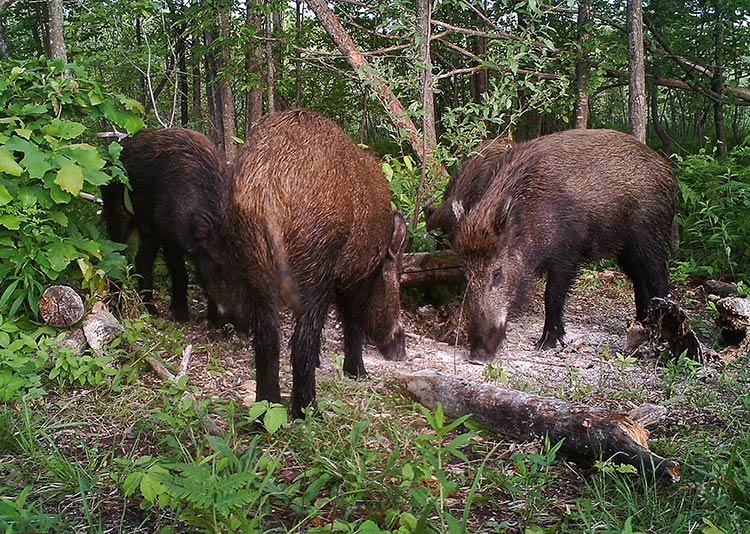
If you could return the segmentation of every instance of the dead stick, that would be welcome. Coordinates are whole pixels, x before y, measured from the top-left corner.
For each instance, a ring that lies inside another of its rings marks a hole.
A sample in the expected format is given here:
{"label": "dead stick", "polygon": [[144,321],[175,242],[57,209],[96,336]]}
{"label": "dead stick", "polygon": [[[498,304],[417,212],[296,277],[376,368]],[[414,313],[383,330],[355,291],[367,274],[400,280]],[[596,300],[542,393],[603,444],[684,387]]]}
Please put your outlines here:
{"label": "dead stick", "polygon": [[544,397],[482,383],[472,382],[453,376],[429,370],[400,375],[399,380],[406,390],[423,404],[433,410],[441,403],[447,416],[455,418],[471,413],[475,420],[490,430],[516,440],[542,439],[547,435],[552,443],[563,441],[560,451],[568,457],[588,463],[605,460],[632,465],[646,473],[653,473],[661,481],[674,484],[680,480],[680,464],[651,453],[648,444],[648,431],[641,423],[626,415],[599,408],[573,403],[550,397]]}

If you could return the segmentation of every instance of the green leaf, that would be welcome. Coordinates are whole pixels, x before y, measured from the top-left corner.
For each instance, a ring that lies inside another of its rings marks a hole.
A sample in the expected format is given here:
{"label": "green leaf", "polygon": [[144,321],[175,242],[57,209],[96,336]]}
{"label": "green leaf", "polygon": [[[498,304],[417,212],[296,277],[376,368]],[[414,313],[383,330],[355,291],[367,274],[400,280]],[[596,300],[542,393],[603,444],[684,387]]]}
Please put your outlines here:
{"label": "green leaf", "polygon": [[250,422],[255,421],[268,410],[269,406],[268,401],[260,401],[255,403],[251,406],[248,414],[248,418]]}
{"label": "green leaf", "polygon": [[63,213],[59,211],[54,210],[54,211],[49,212],[50,217],[59,225],[63,227],[67,227],[69,223],[68,217]]}
{"label": "green leaf", "polygon": [[23,172],[23,168],[16,162],[12,153],[4,146],[0,146],[0,171],[12,176],[20,176]]}
{"label": "green leaf", "polygon": [[0,225],[10,230],[18,230],[20,227],[20,220],[17,216],[11,215],[2,215],[0,218]]}
{"label": "green leaf", "polygon": [[155,502],[156,498],[167,492],[167,488],[161,483],[159,479],[154,476],[150,473],[144,473],[140,481],[140,487],[141,493],[146,501],[151,503]]}
{"label": "green leaf", "polygon": [[42,132],[47,135],[64,139],[74,139],[80,136],[87,128],[81,123],[64,121],[55,117],[49,124],[42,127]]}
{"label": "green leaf", "polygon": [[57,272],[61,272],[67,268],[71,261],[77,258],[78,254],[75,248],[69,244],[61,242],[54,243],[48,250],[47,255],[52,269]]}
{"label": "green leaf", "polygon": [[25,156],[21,163],[26,169],[30,177],[36,179],[42,179],[48,170],[52,168],[47,156],[37,145],[26,140],[14,136],[8,142],[6,146],[12,150],[24,152]]}
{"label": "green leaf", "polygon": [[97,150],[94,146],[84,143],[72,144],[65,148],[64,152],[83,167],[84,169],[99,170],[105,165],[105,161],[99,154]]}
{"label": "green leaf", "polygon": [[138,101],[134,99],[122,96],[120,97],[120,101],[128,111],[132,111],[141,115],[145,114],[145,109],[143,105]]}
{"label": "green leaf", "polygon": [[16,129],[15,133],[21,137],[27,140],[29,140],[33,132],[32,130],[23,128],[18,128],[20,129]]}
{"label": "green leaf", "polygon": [[49,190],[50,196],[55,203],[60,204],[68,203],[71,199],[71,195],[60,188],[57,184],[53,183]]}
{"label": "green leaf", "polygon": [[65,157],[60,157],[56,159],[61,163],[61,169],[57,172],[57,176],[54,183],[60,186],[65,191],[73,195],[77,195],[82,189],[84,181],[83,169],[77,164]]}
{"label": "green leaf", "polygon": [[264,418],[264,425],[269,434],[273,434],[284,424],[288,421],[288,417],[286,409],[282,406],[276,405],[272,405],[266,412]]}
{"label": "green leaf", "polygon": [[13,197],[8,191],[4,185],[0,184],[0,206],[2,206],[8,204],[13,198]]}

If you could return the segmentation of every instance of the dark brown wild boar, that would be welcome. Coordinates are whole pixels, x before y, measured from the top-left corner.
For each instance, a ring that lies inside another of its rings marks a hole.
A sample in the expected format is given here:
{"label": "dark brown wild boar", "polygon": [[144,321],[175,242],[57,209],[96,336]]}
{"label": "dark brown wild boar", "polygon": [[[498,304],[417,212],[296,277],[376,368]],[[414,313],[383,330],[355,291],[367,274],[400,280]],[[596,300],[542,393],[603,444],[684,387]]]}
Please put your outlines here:
{"label": "dark brown wild boar", "polygon": [[[198,207],[214,214],[219,206],[219,193],[226,178],[226,165],[220,153],[207,137],[197,132],[180,128],[145,130],[122,141],[123,149],[121,159],[129,177],[132,213],[127,209],[125,201],[126,186],[118,181],[102,187],[103,216],[111,240],[126,244],[135,229],[139,234],[139,244],[135,262],[142,297],[149,312],[153,313],[153,266],[158,252],[162,247],[172,280],[171,309],[177,321],[186,321],[189,317],[187,298],[188,278],[184,255],[194,244],[194,237],[190,230],[190,216]],[[215,321],[215,311],[209,298],[209,321]]]}
{"label": "dark brown wild boar", "polygon": [[444,193],[442,203],[438,208],[434,208],[432,198],[425,207],[426,225],[428,231],[441,230],[452,242],[455,238],[456,226],[456,219],[452,209],[453,203],[459,201],[467,214],[481,198],[495,174],[494,170],[504,161],[502,155],[508,152],[513,145],[512,141],[506,138],[498,138],[484,141],[473,152],[474,156],[464,163],[461,169],[456,175],[452,176]]}
{"label": "dark brown wild boar", "polygon": [[614,257],[633,282],[637,320],[644,320],[650,298],[668,294],[667,261],[679,195],[679,189],[674,173],[665,159],[630,135],[610,130],[572,130],[542,137],[517,146],[506,155],[499,167],[487,166],[494,173],[485,194],[471,212],[461,218],[462,206],[458,201],[452,206],[461,219],[454,246],[466,269],[470,320],[469,333],[472,361],[491,360],[505,338],[507,315],[525,296],[529,282],[536,276],[546,275],[545,322],[538,348],[551,348],[564,339],[563,311],[566,298],[583,263]]}
{"label": "dark brown wild boar", "polygon": [[291,340],[291,358],[293,374],[292,411],[298,418],[306,407],[315,405],[315,369],[319,362],[321,334],[331,302],[336,305],[344,330],[344,372],[357,378],[366,375],[361,353],[365,336],[370,338],[387,359],[404,359],[404,332],[400,323],[399,260],[407,229],[402,216],[392,211],[390,189],[377,158],[355,145],[335,123],[310,111],[296,109],[266,116],[251,132],[233,168],[230,201],[223,205],[219,217],[200,211],[195,214],[195,229],[200,247],[194,251],[195,262],[222,315],[241,332],[253,331],[258,400],[280,401],[279,378],[279,312],[285,300],[294,310],[294,330]]}

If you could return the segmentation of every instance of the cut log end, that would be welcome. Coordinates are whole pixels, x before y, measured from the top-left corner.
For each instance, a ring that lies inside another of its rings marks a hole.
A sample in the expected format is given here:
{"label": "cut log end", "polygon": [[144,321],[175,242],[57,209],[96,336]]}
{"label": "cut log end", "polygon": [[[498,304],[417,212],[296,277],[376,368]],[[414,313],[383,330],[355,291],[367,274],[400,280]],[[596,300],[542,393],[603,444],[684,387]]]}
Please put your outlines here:
{"label": "cut log end", "polygon": [[67,328],[79,322],[83,317],[85,309],[83,300],[79,294],[71,287],[62,285],[51,286],[45,290],[40,301],[40,313],[45,323],[51,326],[61,328]]}

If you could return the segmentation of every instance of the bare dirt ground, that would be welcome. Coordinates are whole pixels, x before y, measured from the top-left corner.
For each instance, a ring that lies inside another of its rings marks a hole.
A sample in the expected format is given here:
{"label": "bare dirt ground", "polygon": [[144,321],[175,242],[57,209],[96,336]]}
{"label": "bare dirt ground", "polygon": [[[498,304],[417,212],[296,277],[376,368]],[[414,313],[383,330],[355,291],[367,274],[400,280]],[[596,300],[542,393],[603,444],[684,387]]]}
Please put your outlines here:
{"label": "bare dirt ground", "polygon": [[[460,303],[438,307],[417,304],[413,298],[405,297],[403,317],[407,334],[407,360],[399,362],[387,361],[370,345],[365,346],[364,359],[369,378],[376,386],[393,384],[396,374],[429,369],[455,374],[471,380],[496,382],[537,394],[579,397],[605,407],[627,411],[635,407],[632,392],[637,391],[637,401],[657,403],[664,400],[657,385],[663,372],[664,363],[651,359],[630,358],[624,351],[626,329],[634,314],[632,287],[622,274],[610,271],[585,273],[570,298],[566,310],[566,345],[553,350],[537,351],[534,346],[542,331],[543,307],[541,287],[529,298],[529,305],[509,322],[507,347],[491,365],[477,365],[467,362],[468,350],[465,333],[466,315],[461,313]],[[232,336],[228,343],[215,344],[216,339],[226,340],[219,332],[207,332],[204,322],[193,322],[187,330],[186,342],[195,343],[195,353],[189,372],[192,382],[200,387],[206,395],[219,398],[235,398],[248,405],[254,401],[253,358],[250,340]],[[340,378],[343,355],[342,330],[332,311],[324,329],[318,382]],[[701,288],[677,288],[673,296],[697,322],[706,321],[705,296]],[[282,394],[289,394],[291,387],[291,372],[287,349],[282,356]],[[290,319],[286,317],[284,323],[284,348],[291,333]],[[631,392],[628,402],[615,392],[623,390]],[[175,355],[175,366],[179,361],[179,355]]]}

